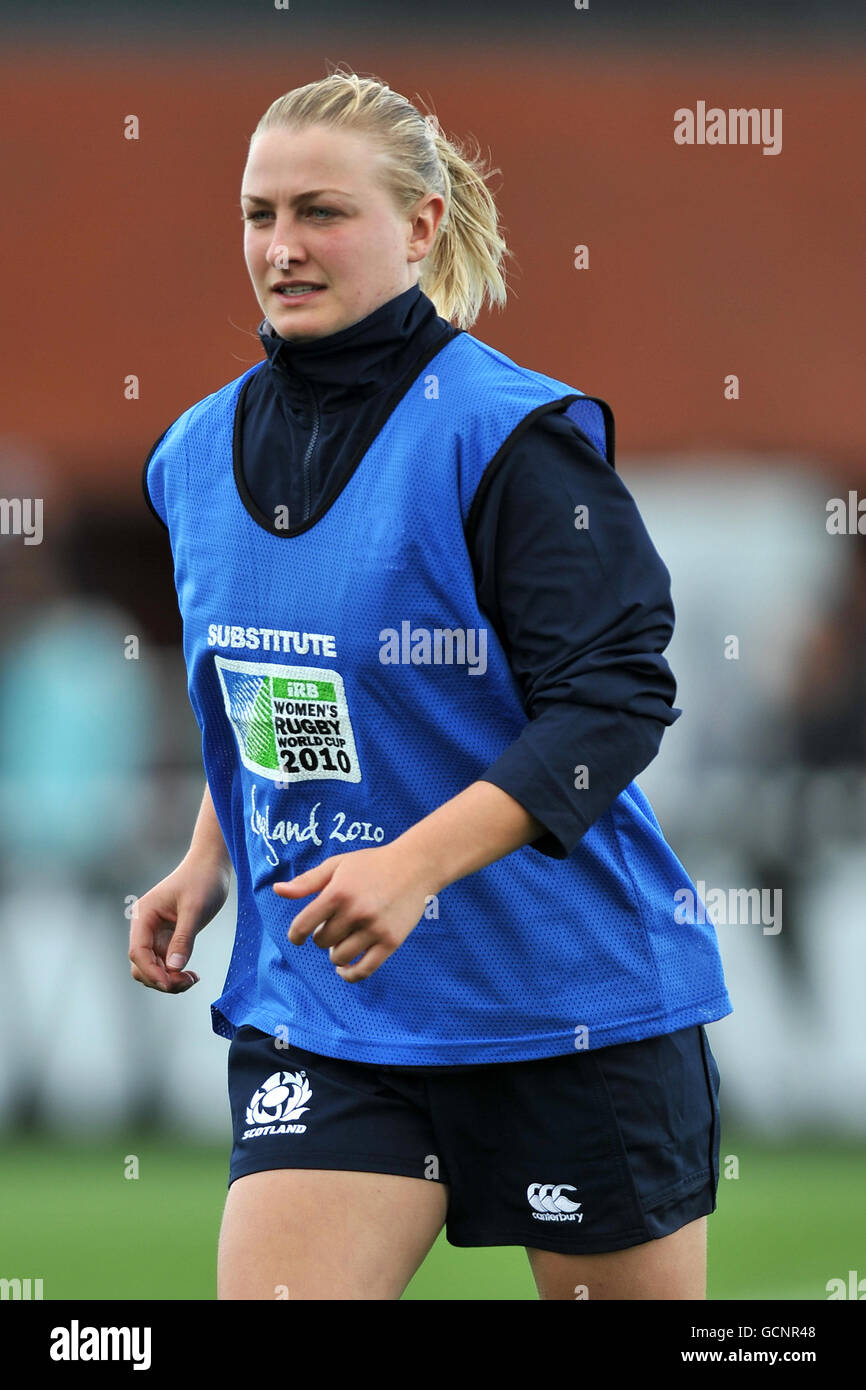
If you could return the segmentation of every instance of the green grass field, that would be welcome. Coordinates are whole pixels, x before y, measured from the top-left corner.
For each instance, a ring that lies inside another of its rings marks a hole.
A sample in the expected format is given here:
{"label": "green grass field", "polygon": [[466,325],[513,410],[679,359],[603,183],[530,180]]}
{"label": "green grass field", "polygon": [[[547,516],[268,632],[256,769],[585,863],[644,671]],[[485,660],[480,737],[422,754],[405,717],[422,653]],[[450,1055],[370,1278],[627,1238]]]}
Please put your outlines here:
{"label": "green grass field", "polygon": [[[0,1277],[43,1278],[44,1299],[214,1299],[217,1233],[226,1191],[227,1148],[187,1147],[169,1140],[134,1139],[128,1135],[85,1146],[50,1138],[6,1141],[0,1151]],[[827,1299],[826,1282],[853,1269],[866,1278],[866,1157],[862,1148],[823,1147],[805,1143],[770,1149],[726,1136],[721,1151],[739,1158],[739,1178],[721,1180],[718,1209],[709,1222],[709,1299]],[[520,1247],[462,1250],[449,1246],[443,1233],[404,1296],[410,1300],[536,1299],[526,1256]],[[139,1157],[139,1179],[124,1179],[124,1159],[129,1153]]]}

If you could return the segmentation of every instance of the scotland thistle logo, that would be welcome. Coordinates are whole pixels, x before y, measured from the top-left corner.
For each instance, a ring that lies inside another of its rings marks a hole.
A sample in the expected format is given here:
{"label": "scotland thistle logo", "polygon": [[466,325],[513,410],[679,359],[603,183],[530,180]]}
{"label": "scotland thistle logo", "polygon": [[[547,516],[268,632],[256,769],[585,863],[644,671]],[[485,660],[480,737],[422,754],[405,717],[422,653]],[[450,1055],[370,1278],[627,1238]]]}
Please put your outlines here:
{"label": "scotland thistle logo", "polygon": [[253,1095],[246,1111],[246,1122],[249,1127],[263,1126],[293,1122],[310,1108],[306,1103],[311,1097],[312,1091],[305,1074],[302,1070],[296,1073],[278,1072],[269,1076]]}

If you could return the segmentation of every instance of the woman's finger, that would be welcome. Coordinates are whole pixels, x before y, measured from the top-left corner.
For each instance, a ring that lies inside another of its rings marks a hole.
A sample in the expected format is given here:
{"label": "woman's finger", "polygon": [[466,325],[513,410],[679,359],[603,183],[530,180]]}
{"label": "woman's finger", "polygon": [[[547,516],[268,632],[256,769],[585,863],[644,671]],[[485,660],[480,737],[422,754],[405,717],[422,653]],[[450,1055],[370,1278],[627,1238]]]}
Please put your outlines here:
{"label": "woman's finger", "polygon": [[296,930],[298,919],[294,919],[287,933],[288,940],[295,944],[300,945],[309,938],[321,949],[327,949],[342,942],[351,932],[360,929],[357,910],[350,907],[338,908],[335,904],[329,912],[327,906],[316,905],[310,921],[314,925],[304,928],[303,923],[299,934]]}
{"label": "woman's finger", "polygon": [[372,975],[394,951],[379,944],[367,950],[361,960],[351,965],[336,967],[336,973],[342,979],[350,983],[360,981]]}
{"label": "woman's finger", "polygon": [[375,932],[369,929],[362,929],[352,932],[342,940],[328,948],[330,960],[334,965],[347,966],[360,954],[380,942]]}

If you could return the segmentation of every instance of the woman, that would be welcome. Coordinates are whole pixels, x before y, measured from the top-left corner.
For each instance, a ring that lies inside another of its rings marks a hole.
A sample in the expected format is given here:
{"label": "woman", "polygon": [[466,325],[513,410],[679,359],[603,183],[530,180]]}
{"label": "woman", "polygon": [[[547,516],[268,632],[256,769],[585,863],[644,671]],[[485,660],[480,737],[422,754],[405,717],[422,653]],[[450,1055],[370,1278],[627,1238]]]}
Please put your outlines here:
{"label": "woman", "polygon": [[662,654],[673,630],[668,575],[612,465],[612,419],[605,403],[514,362],[467,333],[483,302],[504,303],[503,241],[482,171],[407,100],[376,80],[338,70],[273,102],[254,132],[242,184],[246,263],[265,318],[258,332],[268,358],[185,412],[155,444],[145,466],[145,495],[171,537],[191,700],[202,731],[207,787],[188,853],[175,871],[140,899],[129,946],[133,977],[146,986],[180,994],[199,978],[187,968],[196,935],[225,903],[232,867],[238,880],[238,927],[224,992],[212,1007],[214,1030],[229,1038],[229,1087],[235,1135],[219,1255],[219,1298],[399,1298],[443,1226],[455,1246],[524,1244],[541,1298],[704,1298],[706,1224],[718,1183],[718,1073],[703,1026],[731,1012],[713,929],[700,918],[684,926],[680,904],[693,887],[633,779],[655,755],[663,729],[675,719],[673,678]]}

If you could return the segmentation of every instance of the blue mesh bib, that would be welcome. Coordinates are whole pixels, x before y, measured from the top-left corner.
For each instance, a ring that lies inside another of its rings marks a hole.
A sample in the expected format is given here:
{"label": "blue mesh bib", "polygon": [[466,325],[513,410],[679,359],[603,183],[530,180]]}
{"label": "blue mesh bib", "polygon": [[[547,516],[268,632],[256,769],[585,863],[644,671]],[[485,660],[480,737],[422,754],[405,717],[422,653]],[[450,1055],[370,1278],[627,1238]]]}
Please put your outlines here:
{"label": "blue mesh bib", "polygon": [[298,948],[285,939],[289,924],[311,899],[280,900],[271,888],[336,854],[389,842],[476,780],[518,736],[528,717],[501,645],[479,609],[464,526],[484,470],[516,427],[535,411],[560,401],[603,455],[606,441],[602,405],[565,383],[527,369],[464,331],[448,341],[411,382],[325,513],[299,533],[281,534],[255,521],[238,494],[233,439],[243,385],[263,362],[186,411],[159,441],[146,468],[149,497],[169,528],[192,707],[201,729],[204,769],[239,884],[236,936],[223,992],[212,1008],[214,1030],[229,1038],[245,1022],[317,1053],[359,1061],[409,1065],[480,1063],[537,1058],[629,1041],[719,1019],[731,1012],[714,927],[677,921],[677,893],[696,890],[662,834],[649,802],[633,781],[562,860],[525,847],[443,889],[401,946],[368,979],[348,984],[311,939]]}

